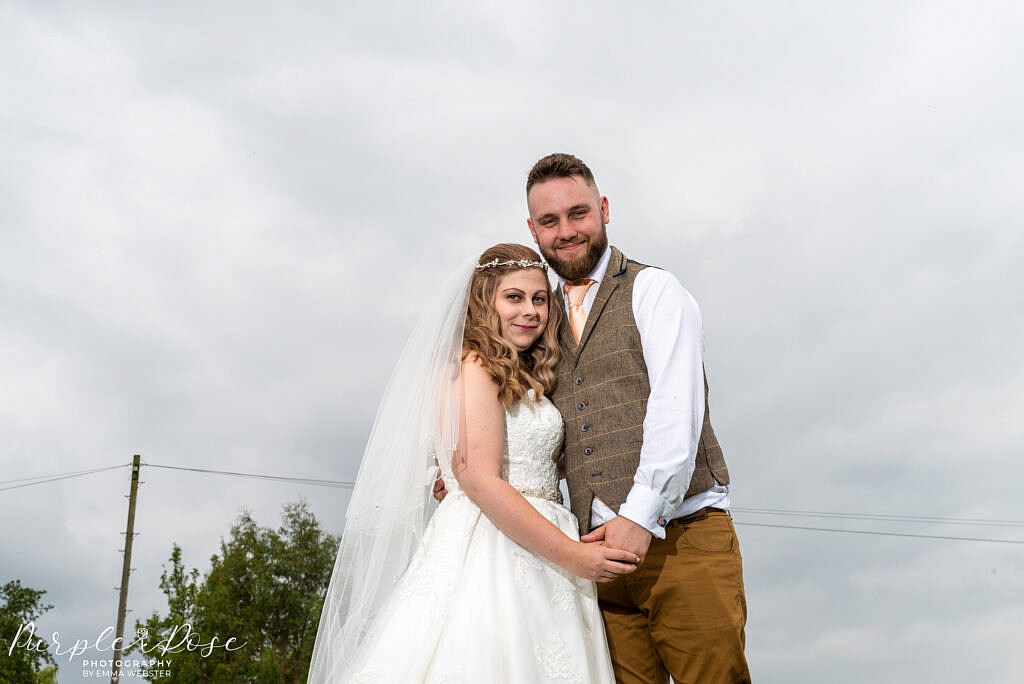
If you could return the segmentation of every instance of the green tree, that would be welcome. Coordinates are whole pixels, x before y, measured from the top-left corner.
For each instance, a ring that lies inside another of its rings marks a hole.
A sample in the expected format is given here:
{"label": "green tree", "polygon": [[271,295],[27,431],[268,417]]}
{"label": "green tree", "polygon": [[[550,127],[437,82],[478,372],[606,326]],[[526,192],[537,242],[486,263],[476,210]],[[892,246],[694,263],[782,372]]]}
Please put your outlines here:
{"label": "green tree", "polygon": [[[186,571],[178,545],[173,546],[169,569],[165,567],[160,585],[168,599],[168,613],[164,617],[155,613],[143,623],[136,622],[136,630],[146,629],[151,636],[148,642],[151,646],[177,626],[179,642],[187,622],[204,645],[216,636],[218,646],[204,656],[203,649],[164,654],[151,651],[145,656],[169,661],[170,676],[160,682],[245,682],[262,683],[305,682],[322,605],[337,550],[338,538],[323,532],[304,501],[283,505],[282,524],[277,530],[260,527],[244,509],[232,527],[227,541],[221,540],[220,553],[211,556],[209,572],[200,580],[198,570]],[[226,639],[235,638],[230,651],[223,648]]]}
{"label": "green tree", "polygon": [[31,647],[26,647],[26,634],[17,637],[18,646],[11,650],[11,645],[23,624],[36,621],[44,613],[53,608],[52,605],[40,603],[46,590],[38,590],[23,586],[19,580],[13,580],[0,587],[0,684],[18,684],[35,681],[39,670],[48,662],[56,672],[55,660],[48,649],[38,650],[33,647],[39,642],[38,637],[31,639]]}
{"label": "green tree", "polygon": [[[198,569],[187,570],[182,559],[182,549],[173,543],[169,569],[164,566],[160,581],[160,587],[167,597],[168,613],[161,617],[156,611],[143,623],[136,622],[135,629],[137,634],[144,630],[149,636],[145,641],[149,648],[165,637],[172,643],[178,643],[179,639],[170,636],[176,628],[180,629],[187,624],[198,630],[197,603],[200,583]],[[201,681],[198,661],[187,653],[164,653],[150,651],[146,653],[138,653],[141,657],[169,662],[169,666],[153,667],[154,671],[171,671],[171,677],[160,677],[159,681],[174,682],[186,682]],[[139,652],[137,647],[125,649],[124,656]],[[129,635],[125,641],[132,641]],[[149,680],[156,681],[157,677]]]}
{"label": "green tree", "polygon": [[55,665],[49,665],[36,673],[35,684],[58,684],[56,677],[56,673],[57,669]]}

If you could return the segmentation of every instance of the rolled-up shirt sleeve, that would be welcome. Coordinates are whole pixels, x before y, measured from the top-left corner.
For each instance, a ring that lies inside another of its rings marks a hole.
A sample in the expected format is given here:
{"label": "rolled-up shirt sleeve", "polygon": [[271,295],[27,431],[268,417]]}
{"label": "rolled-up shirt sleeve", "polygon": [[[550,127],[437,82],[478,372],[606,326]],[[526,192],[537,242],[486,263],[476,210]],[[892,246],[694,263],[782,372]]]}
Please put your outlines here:
{"label": "rolled-up shirt sleeve", "polygon": [[638,274],[634,282],[632,304],[634,316],[641,340],[644,360],[647,367],[650,390],[643,427],[643,443],[633,485],[618,513],[649,530],[656,537],[665,538],[665,530],[658,523],[659,518],[668,518],[682,503],[695,467],[695,459],[704,416],[703,354],[704,342],[701,314],[696,301],[672,274],[657,268],[646,268]]}

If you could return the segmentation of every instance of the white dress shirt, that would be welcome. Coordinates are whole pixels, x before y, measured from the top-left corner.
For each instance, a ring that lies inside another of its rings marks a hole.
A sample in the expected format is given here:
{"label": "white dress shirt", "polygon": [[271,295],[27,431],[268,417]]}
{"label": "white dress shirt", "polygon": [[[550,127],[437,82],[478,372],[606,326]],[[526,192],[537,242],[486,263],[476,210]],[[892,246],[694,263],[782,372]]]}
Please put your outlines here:
{"label": "white dress shirt", "polygon": [[[665,529],[658,525],[659,517],[668,520],[689,515],[706,506],[729,509],[729,486],[718,484],[683,501],[695,467],[695,460],[704,418],[703,356],[704,338],[700,311],[695,300],[673,275],[659,268],[645,268],[638,273],[633,284],[632,310],[639,333],[651,388],[643,424],[643,443],[633,485],[618,513],[647,529],[656,537],[665,539]],[[609,246],[593,271],[587,276],[598,283],[588,289],[582,305],[588,316],[610,261],[611,251]],[[591,512],[591,528],[605,523],[617,515],[607,504],[595,496]],[[560,292],[566,280],[555,274],[556,286]]]}

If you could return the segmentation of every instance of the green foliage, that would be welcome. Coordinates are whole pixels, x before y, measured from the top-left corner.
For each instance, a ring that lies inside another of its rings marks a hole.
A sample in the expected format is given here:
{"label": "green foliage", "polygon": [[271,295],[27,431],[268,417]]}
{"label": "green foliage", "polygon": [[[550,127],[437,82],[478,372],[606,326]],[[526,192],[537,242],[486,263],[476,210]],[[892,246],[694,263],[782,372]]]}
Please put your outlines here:
{"label": "green foliage", "polygon": [[29,622],[35,622],[44,613],[54,606],[40,603],[45,591],[22,586],[20,580],[13,580],[0,587],[0,684],[18,684],[35,681],[37,671],[46,663],[53,665],[56,672],[55,662],[49,650],[37,650],[33,647],[39,642],[38,637],[31,640],[32,647],[25,646],[27,640],[24,633],[18,639],[18,645],[8,656],[8,651],[21,626]]}
{"label": "green foliage", "polygon": [[[235,682],[267,683],[305,682],[320,613],[338,546],[339,539],[323,532],[304,501],[283,505],[282,524],[277,530],[260,527],[244,509],[231,529],[228,541],[221,540],[220,554],[212,555],[210,571],[200,580],[198,570],[185,570],[180,547],[173,545],[169,569],[165,566],[160,585],[168,599],[168,613],[164,617],[155,613],[143,623],[136,622],[136,630],[148,629],[150,648],[178,625],[179,631],[172,643],[180,642],[186,622],[198,636],[196,642],[204,645],[217,638],[216,647],[205,656],[203,647],[164,655],[152,650],[140,656],[171,662],[154,670],[170,670],[170,676],[151,680],[170,683]],[[230,652],[223,647],[226,640],[235,637]]]}
{"label": "green foliage", "polygon": [[36,673],[35,684],[58,684],[56,677],[56,673],[57,669],[55,665],[49,665]]}

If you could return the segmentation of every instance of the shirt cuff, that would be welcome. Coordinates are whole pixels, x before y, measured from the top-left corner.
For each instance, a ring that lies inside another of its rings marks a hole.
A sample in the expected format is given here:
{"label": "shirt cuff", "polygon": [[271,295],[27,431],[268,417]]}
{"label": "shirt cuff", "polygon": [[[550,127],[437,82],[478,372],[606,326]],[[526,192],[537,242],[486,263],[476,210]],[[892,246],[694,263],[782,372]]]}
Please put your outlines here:
{"label": "shirt cuff", "polygon": [[667,520],[674,510],[661,496],[652,490],[642,485],[634,484],[629,493],[625,502],[620,506],[618,514],[645,528],[655,537],[662,539],[666,537],[664,526],[660,523]]}

